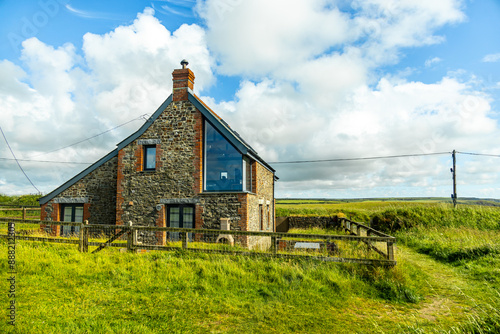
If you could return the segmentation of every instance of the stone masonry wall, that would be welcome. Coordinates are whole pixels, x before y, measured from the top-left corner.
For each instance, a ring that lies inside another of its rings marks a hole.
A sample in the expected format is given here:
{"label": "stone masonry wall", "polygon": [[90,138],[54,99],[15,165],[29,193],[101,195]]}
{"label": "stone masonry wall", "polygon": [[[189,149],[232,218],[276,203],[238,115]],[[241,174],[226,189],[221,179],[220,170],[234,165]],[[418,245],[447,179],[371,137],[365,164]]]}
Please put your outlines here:
{"label": "stone masonry wall", "polygon": [[[191,198],[198,194],[200,175],[196,167],[202,164],[198,161],[202,157],[195,152],[199,147],[201,127],[199,127],[201,115],[191,103],[186,101],[172,102],[141,137],[120,150],[118,162],[117,215],[116,220],[119,225],[130,221],[152,226],[157,225],[158,213],[155,208],[161,199]],[[142,151],[141,140],[156,140],[156,169],[152,171],[141,171]]]}
{"label": "stone masonry wall", "polygon": [[[248,199],[248,231],[257,231],[274,232],[274,212],[275,212],[273,183],[274,181],[274,174],[263,166],[258,162],[254,162],[252,166],[253,190],[254,194],[249,194]],[[270,237],[262,237],[250,236],[248,242],[248,247],[252,249],[256,247],[265,248],[270,246]],[[261,229],[261,223],[259,218],[262,214],[263,223],[263,229]]]}
{"label": "stone masonry wall", "polygon": [[88,219],[91,224],[115,224],[116,179],[117,163],[117,158],[113,157],[108,161],[67,189],[49,202],[42,206],[41,217],[42,220],[50,220],[59,221],[61,217],[60,209],[61,205],[57,201],[77,199],[85,199],[80,203],[84,204],[84,219]]}
{"label": "stone masonry wall", "polygon": [[238,193],[205,193],[200,195],[200,204],[203,208],[202,218],[203,224],[200,228],[213,229],[220,229],[220,224],[221,218],[230,218],[231,230],[245,230],[246,226],[242,226],[242,218],[240,211],[242,205],[239,199]]}

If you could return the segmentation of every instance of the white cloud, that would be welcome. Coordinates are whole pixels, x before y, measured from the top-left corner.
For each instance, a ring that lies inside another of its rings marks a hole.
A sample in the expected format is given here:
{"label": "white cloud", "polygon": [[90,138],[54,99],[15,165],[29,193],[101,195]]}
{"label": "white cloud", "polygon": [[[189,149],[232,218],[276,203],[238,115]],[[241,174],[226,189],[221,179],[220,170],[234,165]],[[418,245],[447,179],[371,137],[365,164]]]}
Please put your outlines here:
{"label": "white cloud", "polygon": [[[218,56],[220,73],[243,75],[254,80],[242,84],[230,109],[224,110],[229,105],[220,105],[223,115],[269,161],[283,161],[399,154],[403,152],[425,152],[463,147],[492,146],[490,141],[498,131],[495,120],[491,117],[488,97],[474,91],[468,83],[448,78],[434,84],[407,82],[400,78],[377,78],[377,71],[381,66],[397,63],[404,48],[425,46],[442,42],[445,38],[434,33],[444,25],[462,22],[465,18],[462,1],[388,1],[384,0],[354,1],[350,7],[338,7],[339,2],[322,0],[310,1],[265,2],[261,1],[235,2],[208,0],[199,3],[198,11],[207,23],[207,37],[211,47]],[[437,174],[436,159],[407,159],[402,162],[352,163],[299,166],[279,165],[281,179],[278,188],[284,195],[292,182],[294,189],[312,189],[320,186],[312,181],[323,182],[326,188],[356,188],[356,184],[365,186],[401,183],[419,185],[430,185]],[[427,67],[442,61],[437,56],[425,62]],[[442,167],[439,174],[448,170]]]}
{"label": "white cloud", "polygon": [[500,53],[495,53],[497,54],[489,54],[483,57],[482,61],[485,62],[496,62],[500,61]]}
{"label": "white cloud", "polygon": [[[155,17],[152,9],[145,9],[130,26],[120,26],[105,35],[86,34],[83,38],[82,50],[77,50],[74,45],[68,43],[56,48],[35,38],[24,40],[20,67],[6,60],[0,61],[0,109],[2,113],[1,125],[18,157],[41,160],[93,162],[114,148],[116,144],[141,125],[143,120],[131,123],[114,131],[71,148],[48,154],[41,154],[98,134],[146,113],[152,114],[171,92],[171,72],[178,67],[181,59],[186,58],[192,63],[191,69],[196,73],[196,87],[198,91],[210,86],[214,81],[212,70],[213,62],[206,43],[204,30],[196,25],[183,25],[173,32],[168,31]],[[26,169],[43,191],[49,191],[65,181],[82,169],[85,165],[60,165],[24,162]],[[7,181],[20,179],[17,168],[12,161],[0,161],[1,174]],[[0,192],[13,193],[11,183],[0,185]],[[0,157],[11,157],[5,146],[0,146]],[[21,192],[34,191],[25,180]]]}
{"label": "white cloud", "polygon": [[[293,86],[268,80],[258,83],[244,82],[237,94],[237,100],[229,107],[222,105],[215,108],[267,161],[284,161],[368,157],[407,154],[426,154],[440,152],[450,152],[454,149],[466,151],[489,150],[495,149],[495,138],[500,132],[491,112],[487,96],[472,90],[469,84],[450,78],[431,84],[416,82],[390,81],[382,77],[375,88],[364,85],[348,93],[330,109],[323,109],[321,101],[315,101],[313,93],[294,90]],[[330,189],[332,194],[338,194],[345,189],[349,189],[411,185],[416,187],[447,186],[449,182],[448,164],[439,156],[420,157],[406,157],[376,161],[351,161],[331,163],[276,165],[280,181],[277,186],[278,193],[282,196],[294,189],[312,193],[316,189]],[[330,94],[327,86],[315,93]]]}
{"label": "white cloud", "polygon": [[[85,34],[81,51],[69,43],[56,48],[36,39],[24,41],[21,67],[9,61],[0,61],[0,95],[1,123],[19,156],[30,157],[98,133],[146,113],[152,113],[171,92],[171,73],[185,57],[196,75],[195,88],[198,94],[217,82],[213,72],[243,76],[234,98],[224,102],[201,96],[215,110],[268,161],[284,161],[443,152],[453,150],[494,152],[499,132],[488,95],[475,90],[477,82],[446,77],[434,83],[410,82],[397,76],[381,74],[383,66],[399,62],[403,50],[441,42],[444,37],[434,34],[442,26],[463,21],[462,1],[443,0],[393,1],[372,0],[352,2],[352,6],[338,7],[341,2],[324,0],[270,1],[259,0],[251,1],[208,0],[199,2],[197,10],[206,23],[206,28],[196,25],[182,25],[172,33],[155,18],[151,9],[145,9],[131,25],[121,26],[103,35]],[[434,195],[450,183],[448,155],[314,164],[276,165],[280,181],[277,185],[278,195],[331,197],[356,196],[365,197],[369,187],[372,195],[412,195],[411,186],[419,186],[420,195]],[[72,149],[41,156],[42,159],[65,161],[95,161],[143,122],[138,121]],[[27,169],[44,191],[49,191],[69,178],[83,166],[26,164]],[[19,178],[12,162],[1,162],[0,192],[13,192],[11,180]],[[469,164],[466,170],[471,180],[478,171],[479,165]],[[426,61],[427,67],[442,61],[437,56]],[[8,152],[0,145],[0,156],[8,157]],[[480,182],[492,180],[486,173]]]}
{"label": "white cloud", "polygon": [[438,57],[434,57],[426,60],[424,65],[426,66],[424,67],[430,67],[442,61],[442,59]]}
{"label": "white cloud", "polygon": [[[198,12],[205,20],[208,28],[207,35],[210,46],[219,57],[220,66],[219,71],[228,74],[242,74],[252,77],[271,74],[278,78],[304,65],[325,53],[337,53],[361,56],[364,62],[357,62],[362,66],[376,66],[397,61],[400,48],[421,46],[441,42],[444,38],[433,34],[436,29],[446,24],[460,22],[465,18],[461,10],[461,1],[450,0],[438,1],[389,1],[383,0],[353,1],[350,8],[339,9],[337,1],[318,0],[274,1],[257,0],[253,1],[232,1],[208,0],[199,2]],[[285,79],[292,80],[289,74]]]}
{"label": "white cloud", "polygon": [[291,2],[286,0],[272,1],[261,0],[249,1],[228,1],[211,0],[199,3],[198,12],[206,20],[208,27],[208,40],[212,49],[217,53],[221,65],[219,70],[228,74],[239,74],[243,73],[252,76],[265,75],[279,70],[302,65],[304,61],[319,55],[333,47],[341,47],[342,43],[351,40],[355,37],[349,24],[349,15],[334,7],[328,8],[324,0],[299,0]]}

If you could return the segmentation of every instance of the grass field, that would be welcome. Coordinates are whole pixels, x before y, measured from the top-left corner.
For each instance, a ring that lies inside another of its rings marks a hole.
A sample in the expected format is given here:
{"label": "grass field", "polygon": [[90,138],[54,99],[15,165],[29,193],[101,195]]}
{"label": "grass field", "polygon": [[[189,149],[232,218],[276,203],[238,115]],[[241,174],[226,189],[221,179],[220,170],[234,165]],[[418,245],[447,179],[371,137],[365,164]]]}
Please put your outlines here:
{"label": "grass field", "polygon": [[[398,237],[397,264],[394,268],[371,267],[306,260],[199,254],[176,252],[121,253],[116,249],[107,249],[97,254],[79,253],[76,246],[56,245],[19,241],[17,248],[17,324],[15,330],[8,324],[6,306],[0,324],[0,332],[13,333],[500,333],[500,208],[479,206],[461,206],[456,210],[439,201],[421,202],[374,201],[349,203],[323,203],[308,201],[303,204],[279,203],[279,210],[309,210],[307,215],[343,212],[348,216],[366,218],[354,220],[369,222]],[[7,246],[5,241],[0,241],[0,269],[3,274],[0,286],[0,305],[8,305]]]}

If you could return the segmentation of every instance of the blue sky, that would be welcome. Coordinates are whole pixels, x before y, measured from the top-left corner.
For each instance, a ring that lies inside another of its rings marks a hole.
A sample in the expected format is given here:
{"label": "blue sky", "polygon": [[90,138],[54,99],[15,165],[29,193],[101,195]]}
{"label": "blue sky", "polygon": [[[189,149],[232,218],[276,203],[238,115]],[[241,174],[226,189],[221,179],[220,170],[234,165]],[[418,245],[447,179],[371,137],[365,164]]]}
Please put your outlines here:
{"label": "blue sky", "polygon": [[[436,1],[259,0],[70,1],[66,0],[42,0],[38,1],[0,1],[0,125],[20,163],[38,190],[47,193],[114,148],[115,144],[137,129],[171,92],[171,73],[185,57],[196,75],[195,91],[235,129],[269,162],[355,158],[415,154],[420,156],[388,159],[274,165],[280,178],[277,187],[277,197],[327,197],[331,198],[409,196],[449,196],[451,189],[451,155],[421,155],[431,153],[456,151],[499,155],[500,43],[500,2],[491,0],[473,1],[446,0]],[[500,158],[458,154],[458,196],[500,198]],[[5,142],[0,143],[0,193],[15,194],[37,192],[17,166]]]}

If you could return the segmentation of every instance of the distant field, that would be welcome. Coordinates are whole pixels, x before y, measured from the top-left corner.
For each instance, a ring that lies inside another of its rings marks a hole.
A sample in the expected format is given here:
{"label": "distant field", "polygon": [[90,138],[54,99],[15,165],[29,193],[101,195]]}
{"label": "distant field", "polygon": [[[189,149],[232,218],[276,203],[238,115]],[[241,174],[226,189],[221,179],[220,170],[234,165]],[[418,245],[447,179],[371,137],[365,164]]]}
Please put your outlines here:
{"label": "distant field", "polygon": [[[453,206],[450,199],[444,198],[385,198],[375,199],[335,199],[331,200],[323,199],[276,199],[276,216],[290,216],[294,215],[305,216],[329,216],[336,215],[341,212],[351,219],[367,222],[373,213],[380,212],[385,210],[398,208],[429,207],[452,208]],[[493,199],[461,199],[458,204],[461,207],[477,206],[484,207],[500,207],[500,201]]]}

